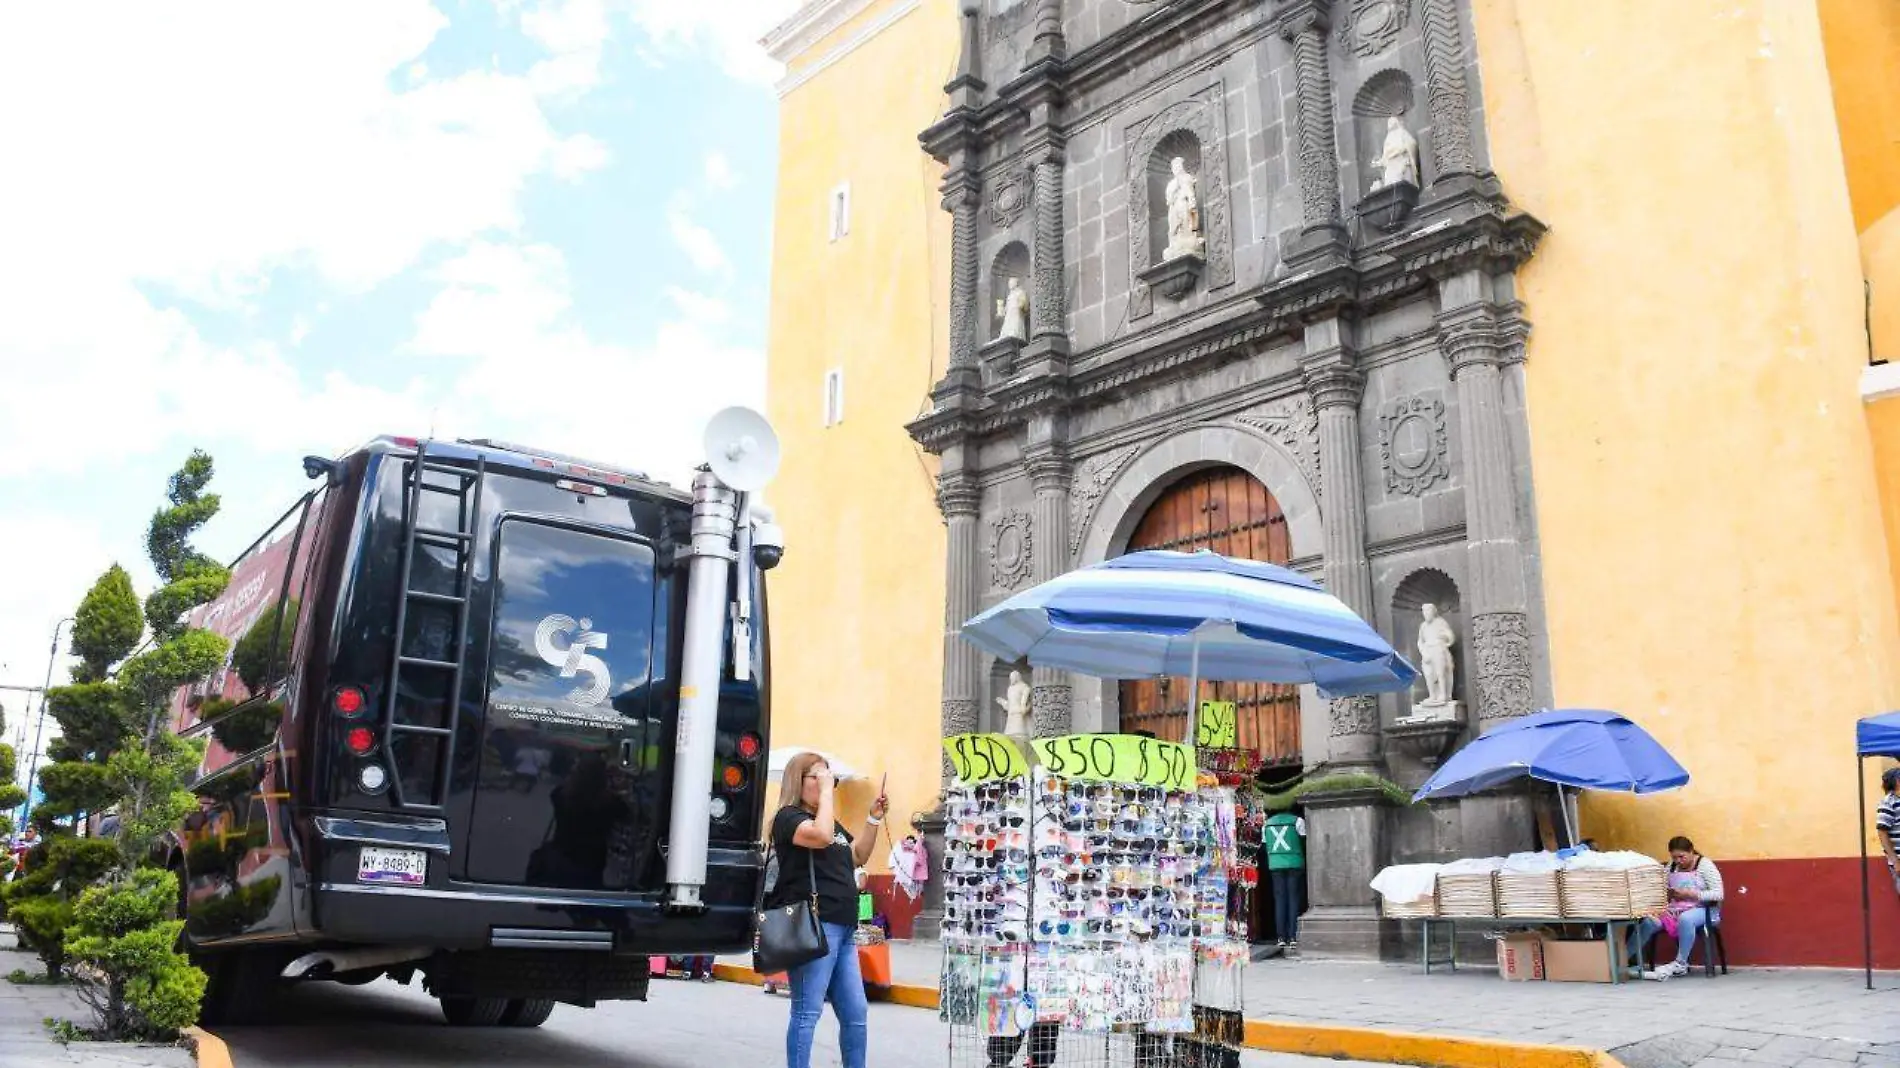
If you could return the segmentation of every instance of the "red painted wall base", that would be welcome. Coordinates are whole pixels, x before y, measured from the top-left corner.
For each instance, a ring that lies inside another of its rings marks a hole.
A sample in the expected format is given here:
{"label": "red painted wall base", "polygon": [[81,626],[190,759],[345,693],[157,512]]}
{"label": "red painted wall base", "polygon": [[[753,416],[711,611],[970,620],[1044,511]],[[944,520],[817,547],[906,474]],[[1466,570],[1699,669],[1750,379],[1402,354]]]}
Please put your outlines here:
{"label": "red painted wall base", "polygon": [[890,923],[889,936],[896,939],[910,939],[913,935],[914,921],[922,909],[921,898],[913,901],[895,884],[894,876],[887,873],[869,875],[867,883],[873,899],[874,909],[887,917]]}
{"label": "red painted wall base", "polygon": [[[1723,908],[1723,939],[1730,965],[1861,967],[1864,961],[1859,857],[1729,861],[1715,858],[1725,882],[1726,902]],[[1877,857],[1868,860],[1871,891],[1875,968],[1900,969],[1900,900],[1883,860]],[[1664,959],[1674,951],[1674,943],[1665,936],[1658,938],[1658,956]],[[1699,965],[1703,950],[1698,946],[1692,959]]]}

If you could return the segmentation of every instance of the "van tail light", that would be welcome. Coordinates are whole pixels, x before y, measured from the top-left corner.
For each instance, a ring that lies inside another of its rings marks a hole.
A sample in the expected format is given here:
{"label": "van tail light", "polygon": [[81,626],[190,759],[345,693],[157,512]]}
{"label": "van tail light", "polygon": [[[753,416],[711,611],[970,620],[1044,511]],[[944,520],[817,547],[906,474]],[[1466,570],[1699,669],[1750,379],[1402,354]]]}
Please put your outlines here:
{"label": "van tail light", "polygon": [[359,756],[365,756],[374,750],[376,741],[374,732],[370,728],[363,726],[351,727],[346,733],[344,740],[349,751]]}
{"label": "van tail light", "polygon": [[763,748],[762,740],[756,733],[746,732],[739,737],[736,748],[738,756],[743,760],[748,761],[756,760]]}
{"label": "van tail light", "polygon": [[746,774],[744,768],[736,764],[726,764],[722,773],[722,783],[728,790],[737,790],[743,787],[746,781]]}
{"label": "van tail light", "polygon": [[356,718],[368,710],[368,700],[363,690],[358,687],[346,685],[335,689],[332,695],[331,703],[333,711],[344,718]]}

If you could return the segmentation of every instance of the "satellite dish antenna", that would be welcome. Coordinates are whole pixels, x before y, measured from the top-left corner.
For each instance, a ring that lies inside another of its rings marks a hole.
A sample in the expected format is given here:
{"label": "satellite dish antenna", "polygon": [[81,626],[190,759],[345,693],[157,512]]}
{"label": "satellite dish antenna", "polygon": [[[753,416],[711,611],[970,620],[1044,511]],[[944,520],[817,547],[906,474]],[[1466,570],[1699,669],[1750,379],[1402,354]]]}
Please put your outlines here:
{"label": "satellite dish antenna", "polygon": [[769,483],[777,472],[781,456],[778,438],[764,416],[748,407],[733,406],[716,413],[708,423],[704,440],[705,453],[712,471],[726,487],[743,492],[757,491]]}

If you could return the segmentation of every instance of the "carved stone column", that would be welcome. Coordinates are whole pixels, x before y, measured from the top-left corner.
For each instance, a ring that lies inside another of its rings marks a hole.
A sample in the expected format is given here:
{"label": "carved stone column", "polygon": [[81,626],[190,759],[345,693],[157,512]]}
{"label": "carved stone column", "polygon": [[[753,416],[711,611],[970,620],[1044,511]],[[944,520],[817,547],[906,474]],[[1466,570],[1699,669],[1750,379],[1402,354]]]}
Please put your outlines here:
{"label": "carved stone column", "polygon": [[952,372],[976,369],[981,320],[978,298],[980,266],[978,256],[978,214],[981,196],[980,179],[972,172],[954,173],[945,180],[943,206],[952,216],[950,336],[948,365]]}
{"label": "carved stone column", "polygon": [[1432,155],[1435,166],[1432,185],[1452,176],[1472,173],[1477,169],[1472,145],[1468,93],[1465,69],[1467,57],[1458,15],[1459,0],[1423,0],[1423,31],[1431,130]]}
{"label": "carved stone column", "polygon": [[1502,365],[1518,338],[1510,326],[1499,323],[1495,308],[1472,299],[1484,293],[1486,278],[1474,270],[1447,280],[1443,285],[1445,311],[1439,317],[1439,344],[1450,366],[1458,398],[1466,503],[1470,638],[1476,664],[1477,717],[1482,728],[1530,712],[1534,701],[1529,623],[1510,434],[1502,385]]}
{"label": "carved stone column", "polygon": [[[973,474],[964,467],[963,445],[947,447],[938,481],[938,502],[947,526],[945,640],[939,728],[943,737],[972,732],[978,729],[977,697],[980,666],[978,650],[959,637],[960,625],[975,613],[979,595],[977,525],[980,492]],[[933,812],[921,813],[912,821],[922,833],[932,862],[914,932],[915,938],[929,940],[940,936],[944,901],[942,870],[944,819],[941,804]],[[946,756],[941,763],[941,784],[947,788],[953,772]]]}
{"label": "carved stone column", "polygon": [[1330,21],[1328,0],[1284,0],[1276,16],[1279,33],[1293,45],[1296,81],[1298,173],[1304,227],[1301,238],[1287,256],[1289,264],[1344,248],[1346,240],[1340,221],[1339,168],[1335,132],[1334,92],[1325,50]]}
{"label": "carved stone column", "polygon": [[1066,52],[1066,45],[1061,26],[1061,0],[1037,0],[1035,15],[1035,33],[1030,50],[1028,65],[1032,66],[1042,61],[1062,58]]}
{"label": "carved stone column", "polygon": [[[1345,323],[1336,317],[1306,326],[1302,370],[1317,414],[1324,517],[1324,576],[1326,589],[1368,622],[1374,618],[1373,588],[1366,548],[1366,515],[1360,461],[1359,409],[1365,377],[1356,365]],[[1379,756],[1380,727],[1377,697],[1360,696],[1333,699],[1329,711],[1330,726],[1329,763],[1350,765],[1375,764]]]}
{"label": "carved stone column", "polygon": [[[1068,571],[1070,462],[1058,449],[1050,448],[1031,453],[1026,462],[1035,495],[1032,548],[1034,582],[1041,583]],[[1073,687],[1068,672],[1037,666],[1032,671],[1031,735],[1038,738],[1063,735],[1071,731]]]}
{"label": "carved stone column", "polygon": [[1063,190],[1063,166],[1061,156],[1049,150],[1033,167],[1035,237],[1033,289],[1031,303],[1032,337],[1066,337],[1062,202]]}

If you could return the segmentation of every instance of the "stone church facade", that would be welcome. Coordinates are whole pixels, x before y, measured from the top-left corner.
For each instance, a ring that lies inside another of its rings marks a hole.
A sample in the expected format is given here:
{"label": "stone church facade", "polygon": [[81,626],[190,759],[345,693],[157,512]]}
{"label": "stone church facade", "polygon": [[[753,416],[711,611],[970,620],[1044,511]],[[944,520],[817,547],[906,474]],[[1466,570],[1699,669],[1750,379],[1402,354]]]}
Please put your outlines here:
{"label": "stone church facade", "polygon": [[[1507,202],[1490,168],[1467,2],[1453,0],[961,0],[963,44],[945,115],[921,139],[945,170],[943,205],[952,217],[949,366],[910,435],[941,459],[937,497],[948,531],[943,733],[992,729],[1008,671],[954,636],[960,622],[1028,585],[1139,547],[1204,545],[1271,559],[1313,576],[1409,654],[1427,603],[1436,605],[1455,631],[1454,721],[1420,721],[1416,693],[1320,702],[1309,689],[1259,701],[1250,744],[1286,772],[1368,771],[1413,788],[1456,741],[1551,700],[1522,372],[1529,322],[1516,297],[1515,272],[1533,254],[1544,226]],[[1530,804],[1519,794],[1398,810],[1367,789],[1310,797],[1310,907],[1301,940],[1320,950],[1368,956],[1397,948],[1395,926],[1379,920],[1367,882],[1384,863],[1521,849],[1533,840]],[[1035,669],[1032,726],[1039,735],[1123,729],[1183,695]],[[1175,161],[1193,178],[1195,253],[1169,255]],[[1028,294],[1027,314],[1013,324],[1011,279]],[[932,892],[919,931],[928,936],[940,897]]]}

